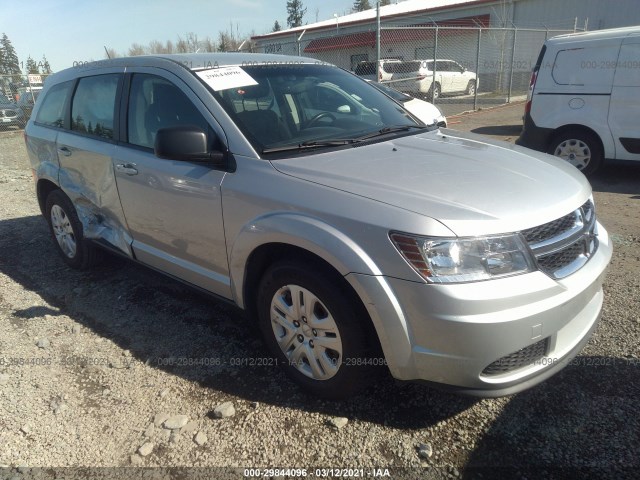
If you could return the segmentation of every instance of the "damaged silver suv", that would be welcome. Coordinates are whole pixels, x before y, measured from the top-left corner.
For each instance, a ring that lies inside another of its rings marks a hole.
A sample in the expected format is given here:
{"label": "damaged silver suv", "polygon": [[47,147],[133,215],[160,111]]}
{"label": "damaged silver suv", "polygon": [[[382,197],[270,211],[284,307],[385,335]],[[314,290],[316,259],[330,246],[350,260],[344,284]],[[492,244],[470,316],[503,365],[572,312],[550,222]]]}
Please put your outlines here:
{"label": "damaged silver suv", "polygon": [[510,394],[535,385],[560,370],[581,350],[597,325],[603,301],[602,280],[613,249],[606,231],[598,222],[589,184],[580,172],[550,156],[512,145],[423,123],[401,105],[350,72],[307,58],[241,54],[197,54],[116,59],[66,70],[49,77],[28,124],[25,137],[41,209],[49,224],[56,248],[69,266],[84,269],[95,263],[100,248],[110,250],[240,306],[260,326],[269,349],[291,378],[313,395],[334,398],[355,394],[386,369],[398,380],[428,382],[469,394],[495,396]]}

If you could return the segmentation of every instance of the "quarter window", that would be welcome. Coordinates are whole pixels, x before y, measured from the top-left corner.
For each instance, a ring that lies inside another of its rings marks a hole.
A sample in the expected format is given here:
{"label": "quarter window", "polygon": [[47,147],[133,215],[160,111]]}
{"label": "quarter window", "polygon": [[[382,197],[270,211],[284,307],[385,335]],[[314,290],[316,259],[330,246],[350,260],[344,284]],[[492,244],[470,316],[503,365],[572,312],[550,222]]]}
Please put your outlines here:
{"label": "quarter window", "polygon": [[192,102],[176,85],[158,76],[146,74],[135,74],[132,79],[130,91],[127,129],[128,133],[128,143],[153,149],[156,133],[161,128],[191,125],[199,128],[205,132],[209,132],[208,124]]}
{"label": "quarter window", "polygon": [[107,139],[113,139],[115,101],[118,83],[120,77],[119,73],[81,78],[76,89],[72,105],[71,129],[76,132],[83,133]]}
{"label": "quarter window", "polygon": [[39,110],[35,122],[45,125],[60,128],[64,127],[65,107],[70,96],[74,81],[69,81],[53,86],[48,92]]}

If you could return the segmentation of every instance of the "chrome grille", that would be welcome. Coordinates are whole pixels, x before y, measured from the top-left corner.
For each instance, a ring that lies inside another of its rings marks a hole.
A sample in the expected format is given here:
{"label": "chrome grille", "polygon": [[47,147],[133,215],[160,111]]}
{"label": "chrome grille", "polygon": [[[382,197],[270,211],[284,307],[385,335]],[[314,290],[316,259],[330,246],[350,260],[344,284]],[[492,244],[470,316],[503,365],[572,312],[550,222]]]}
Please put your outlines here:
{"label": "chrome grille", "polygon": [[589,200],[578,209],[560,218],[546,224],[528,229],[521,232],[528,243],[536,259],[537,264],[540,270],[555,279],[563,278],[573,273],[582,267],[596,250],[598,245],[597,240],[596,221],[593,203]]}
{"label": "chrome grille", "polygon": [[543,225],[525,230],[522,233],[529,244],[530,243],[536,243],[544,241],[554,237],[570,229],[574,226],[576,219],[576,212],[574,211],[556,220]]}
{"label": "chrome grille", "polygon": [[546,338],[536,343],[528,346],[501,358],[495,361],[489,365],[482,371],[482,375],[487,376],[494,376],[509,373],[515,370],[532,365],[536,361],[546,356],[549,344],[549,338]]}

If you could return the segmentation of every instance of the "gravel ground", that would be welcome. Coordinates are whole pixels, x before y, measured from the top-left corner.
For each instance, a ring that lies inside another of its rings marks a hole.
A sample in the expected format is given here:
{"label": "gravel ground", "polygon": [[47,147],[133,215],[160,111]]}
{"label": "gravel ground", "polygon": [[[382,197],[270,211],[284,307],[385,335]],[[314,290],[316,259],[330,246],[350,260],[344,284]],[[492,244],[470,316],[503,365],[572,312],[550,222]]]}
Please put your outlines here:
{"label": "gravel ground", "polygon": [[[112,257],[90,273],[69,270],[57,256],[37,205],[21,132],[0,135],[0,478],[94,478],[110,474],[127,478],[146,472],[156,478],[243,478],[244,468],[306,468],[309,476],[336,476],[340,472],[314,469],[362,468],[368,478],[388,467],[390,478],[638,478],[640,466],[638,399],[640,391],[640,165],[610,165],[593,182],[598,215],[614,238],[615,252],[605,285],[606,296],[602,321],[592,340],[573,364],[545,383],[526,392],[506,398],[482,400],[456,396],[417,385],[397,385],[387,378],[366,394],[346,402],[322,402],[298,392],[275,367],[237,363],[268,356],[254,327],[236,308],[212,300],[142,267]],[[508,140],[517,138],[521,104],[479,114],[449,118],[453,128],[478,131]],[[278,477],[278,472],[263,472],[275,478],[295,478],[301,471]],[[130,466],[174,468],[170,470],[151,469],[121,470]],[[73,467],[70,471],[37,467]]]}

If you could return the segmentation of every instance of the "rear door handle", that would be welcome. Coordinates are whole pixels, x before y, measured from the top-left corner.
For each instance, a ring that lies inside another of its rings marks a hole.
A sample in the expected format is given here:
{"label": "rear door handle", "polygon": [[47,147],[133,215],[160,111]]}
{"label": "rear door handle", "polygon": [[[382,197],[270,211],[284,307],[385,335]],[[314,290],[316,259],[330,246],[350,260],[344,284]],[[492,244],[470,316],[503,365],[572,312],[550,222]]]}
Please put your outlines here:
{"label": "rear door handle", "polygon": [[58,152],[65,156],[69,156],[73,153],[71,151],[68,147],[64,146],[66,147],[58,147]]}
{"label": "rear door handle", "polygon": [[115,168],[117,172],[132,176],[133,175],[137,175],[139,171],[135,168],[137,164],[131,163],[127,163],[125,164],[116,164]]}

